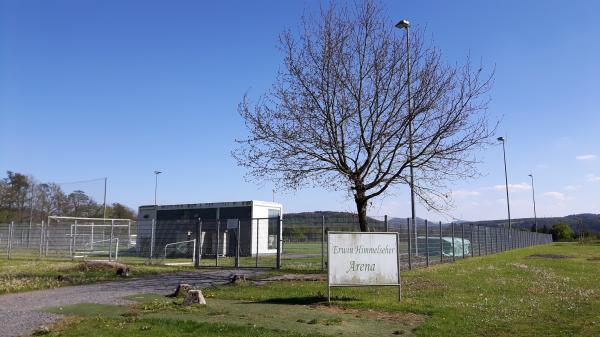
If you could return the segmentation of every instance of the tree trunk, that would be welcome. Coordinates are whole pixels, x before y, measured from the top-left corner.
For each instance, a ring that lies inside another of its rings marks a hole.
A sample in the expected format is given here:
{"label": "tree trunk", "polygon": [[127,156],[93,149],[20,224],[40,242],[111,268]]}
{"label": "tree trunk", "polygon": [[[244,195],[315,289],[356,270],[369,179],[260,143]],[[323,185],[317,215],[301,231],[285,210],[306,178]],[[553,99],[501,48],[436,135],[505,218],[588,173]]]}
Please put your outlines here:
{"label": "tree trunk", "polygon": [[361,232],[368,232],[369,230],[367,218],[367,204],[368,200],[365,197],[365,191],[357,189],[355,196],[355,201],[357,209],[359,224]]}

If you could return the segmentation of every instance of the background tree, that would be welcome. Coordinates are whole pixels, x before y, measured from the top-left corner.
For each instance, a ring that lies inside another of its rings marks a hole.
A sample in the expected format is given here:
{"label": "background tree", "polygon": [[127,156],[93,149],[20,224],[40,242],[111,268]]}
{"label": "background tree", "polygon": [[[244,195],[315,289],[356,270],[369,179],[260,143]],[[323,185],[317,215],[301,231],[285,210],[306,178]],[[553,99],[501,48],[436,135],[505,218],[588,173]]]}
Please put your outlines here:
{"label": "background tree", "polygon": [[130,208],[122,204],[118,203],[114,203],[110,206],[108,214],[110,218],[127,219],[135,219],[136,215],[134,211]]}
{"label": "background tree", "polygon": [[22,174],[9,171],[7,171],[7,177],[3,179],[2,187],[0,189],[2,193],[0,197],[0,207],[3,211],[1,216],[7,219],[10,218],[19,222],[23,222],[27,202],[28,200],[28,194],[30,186],[30,181],[28,177]]}
{"label": "background tree", "polygon": [[550,234],[552,234],[553,240],[556,241],[568,241],[573,240],[575,236],[574,232],[570,226],[566,224],[562,223],[558,224],[554,224],[550,230]]}
{"label": "background tree", "polygon": [[[317,185],[336,190],[343,189],[351,194],[355,202],[361,230],[368,231],[367,208],[370,200],[386,192],[391,186],[409,184],[409,166],[413,165],[416,173],[415,190],[420,201],[430,208],[440,210],[449,205],[444,186],[448,180],[475,176],[475,160],[471,152],[487,143],[491,134],[484,111],[488,102],[484,97],[490,87],[490,77],[483,77],[481,69],[472,70],[468,61],[460,66],[444,65],[439,49],[423,44],[423,31],[413,30],[410,47],[412,72],[413,110],[408,114],[407,81],[407,51],[403,33],[394,28],[394,24],[377,4],[367,1],[348,7],[331,6],[319,12],[315,17],[303,18],[299,37],[288,30],[280,35],[280,44],[284,63],[271,90],[252,104],[246,95],[238,109],[249,131],[249,137],[238,141],[241,146],[232,153],[239,164],[248,168],[248,176],[254,179],[270,179],[280,187],[295,189],[307,184]],[[408,125],[413,122],[414,156],[408,157],[409,140]]]}
{"label": "background tree", "polygon": [[[8,170],[5,178],[0,179],[0,223],[13,221],[18,222],[29,221],[30,217],[37,222],[47,219],[49,215],[103,218],[103,207],[83,191],[77,190],[67,195],[57,183],[37,183],[34,178]],[[136,219],[136,213],[125,205],[118,203],[114,203],[107,207],[107,216],[131,219]]]}

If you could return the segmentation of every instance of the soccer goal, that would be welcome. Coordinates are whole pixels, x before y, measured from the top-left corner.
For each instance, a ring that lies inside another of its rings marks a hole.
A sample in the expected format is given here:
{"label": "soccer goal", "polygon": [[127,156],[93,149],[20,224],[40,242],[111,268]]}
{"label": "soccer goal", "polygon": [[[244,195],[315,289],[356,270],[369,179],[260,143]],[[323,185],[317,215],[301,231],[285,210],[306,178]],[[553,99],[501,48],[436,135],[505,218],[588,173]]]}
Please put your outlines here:
{"label": "soccer goal", "polygon": [[114,257],[114,261],[118,259],[119,245],[119,238],[112,238],[114,239],[101,240],[87,243],[82,247],[78,247],[81,249],[72,251],[72,257],[76,258],[101,257],[108,256],[111,261]]}
{"label": "soccer goal", "polygon": [[196,260],[196,239],[191,239],[193,240],[188,240],[168,243],[164,246],[163,263],[166,265],[194,265]]}
{"label": "soccer goal", "polygon": [[132,227],[133,221],[129,219],[91,218],[56,216],[50,216],[42,234],[43,238],[45,256],[54,255],[64,256],[68,254],[72,258],[85,258],[90,257],[99,258],[118,259],[119,255],[135,249],[135,241],[132,240]]}

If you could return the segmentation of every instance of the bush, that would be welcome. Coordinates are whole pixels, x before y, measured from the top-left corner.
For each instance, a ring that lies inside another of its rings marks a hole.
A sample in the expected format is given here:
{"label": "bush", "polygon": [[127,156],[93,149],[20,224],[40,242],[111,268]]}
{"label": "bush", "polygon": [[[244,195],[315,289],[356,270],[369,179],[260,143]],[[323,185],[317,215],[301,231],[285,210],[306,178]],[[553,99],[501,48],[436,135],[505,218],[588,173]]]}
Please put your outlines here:
{"label": "bush", "polygon": [[552,226],[550,232],[551,233],[554,241],[568,241],[573,240],[575,236],[573,231],[569,225],[562,223],[558,224],[556,224]]}

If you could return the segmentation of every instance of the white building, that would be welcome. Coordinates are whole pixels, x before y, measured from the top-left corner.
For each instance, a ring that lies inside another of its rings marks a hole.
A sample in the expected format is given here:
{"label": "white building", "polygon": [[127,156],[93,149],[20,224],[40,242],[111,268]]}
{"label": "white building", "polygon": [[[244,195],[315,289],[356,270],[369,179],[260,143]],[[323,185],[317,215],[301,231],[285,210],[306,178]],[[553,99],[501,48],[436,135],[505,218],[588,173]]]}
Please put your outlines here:
{"label": "white building", "polygon": [[277,253],[277,236],[281,237],[282,229],[280,220],[283,214],[282,204],[271,202],[252,200],[251,201],[223,202],[170,205],[152,205],[140,206],[138,214],[137,243],[140,250],[148,250],[152,236],[152,223],[155,222],[154,233],[154,250],[156,254],[167,244],[196,238],[198,224],[201,220],[202,234],[201,238],[203,255],[224,255],[234,256],[238,238],[241,257]]}

